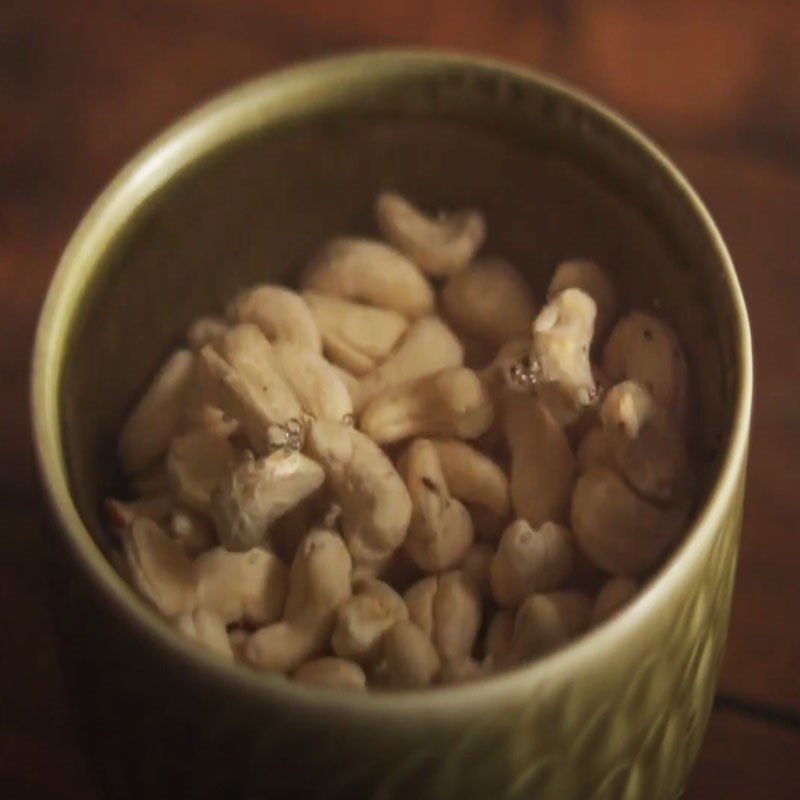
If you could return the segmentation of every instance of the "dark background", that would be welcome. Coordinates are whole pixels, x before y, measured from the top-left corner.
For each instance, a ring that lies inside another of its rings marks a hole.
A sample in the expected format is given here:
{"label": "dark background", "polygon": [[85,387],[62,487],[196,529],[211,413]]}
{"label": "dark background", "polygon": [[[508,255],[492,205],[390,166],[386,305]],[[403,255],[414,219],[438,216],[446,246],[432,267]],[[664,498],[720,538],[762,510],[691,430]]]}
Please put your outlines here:
{"label": "dark background", "polygon": [[27,395],[28,363],[36,314],[59,254],[85,208],[118,167],[158,131],[195,104],[232,83],[296,59],[367,46],[429,44],[491,54],[549,70],[601,96],[651,133],[670,153],[707,200],[731,248],[748,302],[754,336],[757,387],[744,534],[730,638],[711,727],[685,797],[778,800],[800,797],[800,495],[800,411],[798,373],[800,359],[800,3],[793,0],[385,0],[264,0],[0,0],[0,404],[0,525],[0,797],[93,798],[68,722],[45,604],[37,521],[40,511],[28,429]]}

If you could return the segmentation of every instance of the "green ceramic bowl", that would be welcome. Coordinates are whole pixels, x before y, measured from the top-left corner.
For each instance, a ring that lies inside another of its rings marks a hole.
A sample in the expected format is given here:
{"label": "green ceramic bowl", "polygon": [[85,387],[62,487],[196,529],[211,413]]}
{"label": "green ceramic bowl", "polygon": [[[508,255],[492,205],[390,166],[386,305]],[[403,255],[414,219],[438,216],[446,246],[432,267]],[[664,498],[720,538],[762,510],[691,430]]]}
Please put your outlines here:
{"label": "green ceramic bowl", "polygon": [[[745,306],[729,256],[709,215],[687,182],[658,149],[618,116],[571,88],[531,72],[491,61],[438,53],[376,52],[317,62],[258,79],[208,104],[170,129],[125,167],[91,209],[64,254],[45,302],[35,348],[32,387],[35,445],[53,520],[48,537],[53,606],[66,678],[91,760],[107,795],[116,798],[530,798],[677,798],[700,746],[710,710],[727,628],[739,536],[751,399],[751,350]],[[680,329],[693,371],[703,499],[690,533],[634,603],[616,618],[564,650],[523,669],[474,685],[419,693],[344,696],[299,687],[222,663],[182,641],[129,589],[108,562],[98,503],[118,480],[113,457],[114,436],[132,399],[193,317],[217,308],[238,287],[257,281],[290,281],[313,247],[334,233],[371,231],[371,199],[386,186],[432,206],[476,205],[486,210],[491,247],[524,268],[541,296],[554,263],[569,255],[588,254],[612,269],[633,304],[658,304]]]}

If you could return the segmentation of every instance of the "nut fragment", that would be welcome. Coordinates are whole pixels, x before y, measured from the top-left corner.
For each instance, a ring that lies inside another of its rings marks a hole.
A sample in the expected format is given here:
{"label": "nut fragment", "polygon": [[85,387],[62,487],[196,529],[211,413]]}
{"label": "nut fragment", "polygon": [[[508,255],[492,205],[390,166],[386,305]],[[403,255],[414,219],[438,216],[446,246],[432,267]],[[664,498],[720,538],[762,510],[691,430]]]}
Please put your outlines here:
{"label": "nut fragment", "polygon": [[234,661],[234,654],[228,636],[225,625],[219,617],[201,608],[186,612],[177,617],[175,621],[175,626],[183,635],[199,644],[205,649],[218,655],[228,661]]}
{"label": "nut fragment", "polygon": [[194,572],[197,582],[198,605],[219,617],[227,624],[244,622],[253,625],[263,625],[274,621],[281,616],[286,598],[288,581],[288,568],[271,553],[260,548],[254,548],[245,552],[231,552],[220,547],[216,547],[198,556],[194,563]]}
{"label": "nut fragment", "polygon": [[436,650],[428,637],[413,622],[402,620],[395,623],[384,636],[383,645],[387,684],[394,688],[423,688],[433,683],[440,670],[441,662]]}
{"label": "nut fragment", "polygon": [[474,371],[461,367],[456,367],[386,390],[372,399],[363,411],[360,422],[365,433],[380,444],[388,444],[415,436],[446,436],[464,438],[476,438],[488,430],[494,418],[494,409],[486,387]]}
{"label": "nut fragment", "polygon": [[411,502],[405,485],[385,453],[364,433],[342,424],[323,420],[312,425],[307,442],[309,453],[321,464],[342,508],[342,530],[353,558],[359,564],[380,561],[399,547],[405,538],[411,515]]}
{"label": "nut fragment", "polygon": [[488,258],[478,262],[450,278],[442,292],[441,298],[444,315],[460,330],[499,346],[510,340],[529,336],[531,322],[536,314],[536,304],[529,286],[523,276],[508,262],[499,258]]}
{"label": "nut fragment", "polygon": [[417,266],[396,250],[382,243],[365,239],[339,238],[330,242],[317,253],[309,266],[304,283],[305,289],[396,311],[409,318],[418,318],[430,313],[434,306],[434,296],[432,288]]}
{"label": "nut fragment", "polygon": [[371,370],[392,351],[408,327],[408,320],[396,311],[368,306],[308,291],[303,296],[313,315],[321,334],[325,353],[334,363],[356,375],[361,375]]}
{"label": "nut fragment", "polygon": [[385,390],[442,370],[462,365],[464,357],[463,347],[450,329],[438,317],[428,317],[419,320],[411,325],[395,351],[388,356],[382,363],[360,381],[354,400],[355,410],[359,411],[373,397]]}
{"label": "nut fragment", "polygon": [[334,689],[361,691],[366,690],[366,677],[359,664],[340,658],[324,657],[307,662],[296,669],[292,676],[294,681],[301,684]]}
{"label": "nut fragment", "polygon": [[309,309],[302,297],[295,292],[285,287],[273,285],[261,285],[243,292],[235,298],[228,308],[228,317],[236,323],[251,323],[256,325],[269,341],[288,341],[307,348],[319,354],[322,350],[320,333]]}
{"label": "nut fragment", "polygon": [[595,601],[591,615],[591,624],[595,627],[613,616],[633,599],[638,592],[639,586],[637,582],[628,578],[611,578],[602,588]]}
{"label": "nut fragment", "polygon": [[255,459],[248,454],[221,484],[212,501],[211,511],[221,543],[230,550],[246,550],[265,543],[272,523],[318,489],[324,481],[324,472],[320,466],[299,452],[276,451],[266,458]]}
{"label": "nut fragment", "polygon": [[491,565],[490,575],[493,595],[499,605],[507,608],[518,607],[529,594],[562,588],[572,577],[574,566],[574,547],[569,530],[560,525],[550,522],[543,523],[538,530],[534,530],[525,520],[517,520],[505,530]]}
{"label": "nut fragment", "polygon": [[119,438],[118,453],[121,465],[128,474],[140,471],[154,462],[165,452],[172,438],[179,430],[183,420],[184,412],[194,376],[194,355],[188,350],[177,350],[161,367],[125,422]]}
{"label": "nut fragment", "polygon": [[429,276],[442,277],[461,271],[470,262],[485,239],[486,227],[482,214],[476,210],[469,209],[431,219],[398,194],[384,191],[377,199],[375,209],[378,226],[386,239],[410,258]]}

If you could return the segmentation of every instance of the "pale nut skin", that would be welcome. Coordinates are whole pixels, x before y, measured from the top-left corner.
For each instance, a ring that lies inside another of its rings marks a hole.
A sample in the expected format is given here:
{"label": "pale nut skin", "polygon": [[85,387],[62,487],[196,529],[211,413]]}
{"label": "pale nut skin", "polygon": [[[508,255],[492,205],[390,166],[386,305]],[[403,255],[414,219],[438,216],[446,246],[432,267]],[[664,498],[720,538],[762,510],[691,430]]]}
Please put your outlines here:
{"label": "pale nut skin", "polygon": [[300,684],[330,689],[353,691],[365,691],[367,683],[366,675],[361,667],[354,662],[342,658],[328,657],[322,657],[305,663],[296,669],[292,675],[292,680]]}
{"label": "pale nut skin", "polygon": [[289,341],[321,354],[322,346],[321,336],[313,316],[302,297],[297,293],[285,287],[274,285],[261,285],[242,292],[229,304],[227,311],[228,318],[235,324],[250,323],[256,325],[270,342]]}
{"label": "pale nut skin", "polygon": [[385,445],[416,436],[438,436],[474,439],[486,432],[490,427],[494,418],[494,407],[486,387],[474,371],[457,366],[386,390],[373,398],[363,410],[360,419],[361,429],[376,442]]}
{"label": "pale nut skin", "polygon": [[292,563],[289,579],[289,589],[283,620],[263,628],[252,634],[246,646],[245,655],[248,662],[264,671],[288,673],[307,661],[324,654],[334,625],[337,607],[351,595],[352,560],[343,539],[333,532],[318,529],[309,533],[303,541]]}
{"label": "pale nut skin", "polygon": [[382,636],[396,621],[408,618],[408,612],[402,597],[387,583],[373,579],[361,581],[355,588],[355,593],[341,604],[337,610],[336,621],[331,640],[332,649],[337,656],[359,663],[370,663],[379,657]]}
{"label": "pale nut skin", "polygon": [[547,293],[548,302],[565,290],[571,288],[580,289],[591,297],[595,302],[597,311],[593,345],[602,344],[606,338],[618,316],[619,310],[619,299],[615,284],[607,272],[593,261],[586,259],[571,259],[562,262],[558,265],[550,282]]}
{"label": "pale nut skin", "polygon": [[210,652],[214,653],[229,662],[234,662],[234,653],[223,621],[216,615],[200,608],[180,614],[175,620],[175,627],[186,637]]}
{"label": "pale nut skin", "polygon": [[639,590],[639,584],[633,579],[621,577],[608,579],[595,599],[591,614],[591,625],[596,626],[609,619],[624,607],[635,597]]}
{"label": "pale nut skin", "polygon": [[444,277],[463,270],[471,261],[483,243],[486,235],[486,225],[482,214],[472,208],[432,218],[427,216],[399,194],[392,192],[383,192],[377,198],[375,208],[376,221],[381,232],[387,240],[416,263],[423,272],[432,277]]}
{"label": "pale nut skin", "polygon": [[355,409],[357,413],[376,395],[393,387],[463,364],[464,356],[463,347],[455,335],[441,319],[431,316],[418,320],[411,324],[394,351],[387,356],[374,370],[361,378],[353,400]]}
{"label": "pale nut skin", "polygon": [[315,419],[330,419],[341,421],[351,418],[353,414],[353,406],[348,388],[332,365],[319,353],[305,346],[289,341],[275,343],[272,347],[272,353],[283,377],[299,402],[304,411]]}
{"label": "pale nut skin", "polygon": [[122,548],[126,563],[128,575],[139,592],[167,618],[172,618],[194,609],[197,598],[197,589],[192,562],[177,543],[173,541],[157,523],[147,517],[138,517],[124,532],[122,539]]}
{"label": "pale nut skin", "polygon": [[405,620],[397,621],[383,636],[384,680],[388,688],[420,689],[431,685],[438,675],[441,667],[441,660],[429,637],[412,622]]}
{"label": "pale nut skin", "polygon": [[333,363],[355,375],[362,375],[374,369],[396,346],[409,326],[408,319],[396,311],[368,306],[306,290],[303,296],[319,328],[325,353]]}
{"label": "pale nut skin", "polygon": [[480,626],[482,614],[481,598],[477,589],[459,569],[440,574],[437,590],[433,600],[433,623],[432,640],[443,662],[460,662],[470,657],[474,649]]}
{"label": "pale nut skin", "polygon": [[493,597],[501,607],[510,608],[518,607],[528,595],[558,589],[566,585],[573,576],[575,556],[572,535],[566,527],[547,521],[537,529],[533,529],[525,520],[516,520],[504,532],[491,564],[490,577]]}
{"label": "pale nut skin", "polygon": [[666,508],[656,506],[636,494],[617,473],[605,468],[589,470],[577,480],[572,500],[571,513],[571,526],[579,546],[593,563],[612,575],[635,577],[643,575],[656,566],[684,529],[689,507],[688,501]]}
{"label": "pale nut skin", "polygon": [[228,549],[242,551],[268,542],[270,528],[275,520],[296,506],[316,491],[326,478],[323,469],[311,459],[299,452],[278,450],[266,457],[254,459],[248,453],[220,484],[212,499],[210,511],[221,543]]}
{"label": "pale nut skin", "polygon": [[304,289],[395,311],[412,320],[432,313],[435,301],[433,289],[423,274],[413,262],[392,247],[377,241],[352,238],[338,238],[331,241],[315,254],[308,268],[303,284]]}
{"label": "pale nut skin", "polygon": [[197,588],[197,606],[217,616],[226,624],[238,623],[259,626],[276,621],[282,615],[287,594],[289,574],[288,568],[273,554],[261,548],[254,548],[246,552],[232,552],[217,546],[195,558],[193,567]]}
{"label": "pale nut skin", "polygon": [[508,262],[499,258],[488,258],[479,261],[450,278],[440,294],[444,316],[458,329],[498,347],[509,340],[528,337],[531,323],[536,315],[537,307],[531,290],[522,274]]}
{"label": "pale nut skin", "polygon": [[614,383],[629,379],[642,384],[658,403],[672,412],[676,419],[682,423],[686,415],[688,374],[685,356],[676,332],[664,321],[648,313],[635,311],[618,320],[604,346],[602,366],[604,371]]}
{"label": "pale nut skin", "polygon": [[362,432],[342,424],[323,420],[312,424],[306,443],[308,452],[323,468],[329,483],[342,508],[342,532],[356,564],[368,564],[384,559],[403,544],[411,517],[411,501],[405,484],[392,463],[378,445]]}
{"label": "pale nut skin", "polygon": [[192,510],[206,512],[210,507],[213,495],[219,485],[230,473],[234,466],[236,454],[234,448],[225,434],[212,428],[199,428],[175,437],[171,441],[166,458],[166,468],[177,499]]}
{"label": "pale nut skin", "polygon": [[223,318],[215,316],[204,316],[195,320],[189,327],[186,332],[186,340],[189,346],[195,351],[199,351],[206,345],[210,345],[214,346],[225,334],[229,327],[227,323]]}
{"label": "pale nut skin", "polygon": [[516,613],[511,649],[510,660],[513,664],[520,664],[549,653],[566,644],[588,628],[592,603],[586,594],[578,591],[561,591],[543,594],[534,594],[527,598]]}
{"label": "pale nut skin", "polygon": [[181,349],[172,354],[158,371],[124,423],[118,441],[118,457],[124,471],[129,475],[140,471],[152,464],[166,452],[170,442],[182,426],[185,410],[194,380],[195,363],[193,354],[189,350]]}
{"label": "pale nut skin", "polygon": [[524,519],[535,528],[548,521],[563,522],[567,519],[576,470],[575,458],[563,429],[537,398],[505,392],[503,399],[503,423],[511,455],[510,488],[512,506],[517,516]]}
{"label": "pale nut skin", "polygon": [[437,572],[457,566],[466,556],[474,540],[474,528],[468,509],[450,494],[441,469],[435,447],[429,439],[418,439],[411,444],[404,457],[402,470],[405,476],[412,507],[412,513],[405,544],[405,550],[418,567],[427,572]]}

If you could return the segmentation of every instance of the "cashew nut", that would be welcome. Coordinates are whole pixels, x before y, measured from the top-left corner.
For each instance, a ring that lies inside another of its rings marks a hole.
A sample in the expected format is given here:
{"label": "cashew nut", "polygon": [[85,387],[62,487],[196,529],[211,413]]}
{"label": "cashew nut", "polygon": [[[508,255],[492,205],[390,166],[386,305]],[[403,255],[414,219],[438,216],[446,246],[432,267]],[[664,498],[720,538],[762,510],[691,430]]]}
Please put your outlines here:
{"label": "cashew nut", "polygon": [[361,379],[354,398],[354,405],[357,412],[376,395],[392,387],[463,364],[464,355],[462,345],[450,329],[437,317],[428,317],[419,320],[411,325],[395,351],[371,372]]}
{"label": "cashew nut", "polygon": [[333,532],[317,529],[306,536],[293,561],[289,578],[289,589],[283,620],[263,628],[252,634],[246,646],[245,656],[250,663],[265,671],[289,673],[308,660],[324,653],[335,622],[336,609],[351,593],[351,579],[352,559],[342,539]]}
{"label": "cashew nut", "polygon": [[616,287],[608,274],[593,261],[585,259],[566,260],[558,265],[549,285],[547,295],[549,302],[563,291],[570,288],[580,289],[594,300],[597,310],[594,341],[603,343],[618,315],[619,303]]}
{"label": "cashew nut", "polygon": [[182,508],[173,508],[169,517],[169,532],[173,538],[181,547],[188,556],[193,557],[213,547],[216,542],[216,537],[214,529],[207,517]]}
{"label": "cashew nut", "polygon": [[187,344],[195,351],[199,351],[206,345],[215,345],[224,336],[228,329],[228,324],[224,319],[214,316],[205,316],[199,318],[193,322],[187,330],[186,335]]}
{"label": "cashew nut", "polygon": [[323,347],[327,356],[336,364],[357,375],[363,375],[371,370],[390,353],[408,328],[408,320],[396,311],[368,306],[308,291],[303,296],[321,332]]}
{"label": "cashew nut", "polygon": [[401,596],[386,583],[376,580],[368,580],[363,582],[354,594],[340,605],[337,611],[336,623],[332,637],[332,648],[336,655],[361,663],[367,663],[374,660],[379,654],[383,634],[398,620],[408,618],[408,612]]}
{"label": "cashew nut", "polygon": [[228,661],[234,661],[234,654],[228,636],[225,625],[219,617],[203,609],[199,608],[179,615],[175,620],[175,627],[186,637],[196,642],[209,651],[214,653]]}
{"label": "cashew nut", "polygon": [[110,526],[121,536],[123,531],[132,524],[135,519],[142,517],[148,518],[157,523],[161,523],[167,520],[174,506],[174,499],[169,493],[136,500],[122,501],[111,498],[105,500],[104,507],[106,518]]}
{"label": "cashew nut", "polygon": [[442,663],[437,682],[441,685],[459,685],[476,681],[486,677],[486,672],[483,665],[479,662],[472,658],[468,658],[458,661],[446,661]]}
{"label": "cashew nut", "polygon": [[419,581],[407,589],[403,597],[411,620],[431,639],[433,635],[434,623],[433,609],[434,605],[434,599],[437,592],[439,579],[437,575],[431,575]]}
{"label": "cashew nut", "polygon": [[595,627],[613,616],[633,599],[638,592],[639,586],[635,580],[618,576],[607,581],[597,596],[591,614],[591,624]]}
{"label": "cashew nut", "polygon": [[432,640],[443,662],[460,662],[470,657],[475,646],[482,616],[481,599],[477,589],[460,570],[454,570],[440,575],[436,594],[433,603],[433,617],[434,621]]}
{"label": "cashew nut", "polygon": [[496,671],[504,669],[510,662],[512,650],[515,616],[514,611],[504,609],[497,612],[492,619],[487,630],[485,647],[484,668],[488,671]]}
{"label": "cashew nut", "polygon": [[157,523],[146,517],[138,517],[124,532],[121,540],[131,580],[143,596],[147,599],[165,616],[171,618],[191,610],[195,605],[197,594],[192,563],[177,543],[173,542]]}
{"label": "cashew nut", "polygon": [[340,658],[324,657],[307,662],[296,669],[292,676],[293,681],[301,684],[334,689],[361,691],[366,690],[366,676],[359,665],[351,661]]}
{"label": "cashew nut", "polygon": [[614,575],[640,576],[655,566],[681,533],[688,513],[688,502],[669,508],[661,508],[643,499],[630,489],[620,476],[608,469],[601,468],[588,471],[578,479],[573,496],[571,511],[572,529],[579,545],[588,557],[600,568]]}
{"label": "cashew nut", "polygon": [[446,317],[458,329],[498,346],[510,340],[529,336],[531,322],[535,317],[537,307],[530,288],[522,275],[508,262],[499,258],[487,258],[452,276],[448,281],[441,294],[442,309]]}
{"label": "cashew nut", "polygon": [[403,467],[412,507],[411,520],[405,542],[405,549],[420,569],[429,572],[436,572],[454,567],[464,559],[474,541],[474,530],[469,512],[464,505],[450,495],[442,473],[436,451],[430,440],[418,439],[412,443],[405,455]]}
{"label": "cashew nut", "polygon": [[379,444],[388,444],[415,436],[453,436],[463,438],[476,438],[488,430],[494,418],[494,409],[486,387],[474,371],[461,367],[456,367],[386,390],[372,399],[362,412],[360,423],[362,430]]}
{"label": "cashew nut", "polygon": [[479,543],[473,545],[461,564],[461,569],[466,579],[472,583],[482,597],[489,597],[491,593],[490,574],[492,561],[494,557],[494,550],[490,545]]}
{"label": "cashew nut", "polygon": [[519,606],[528,595],[538,592],[545,592],[563,587],[573,575],[574,563],[574,547],[570,531],[557,523],[545,522],[536,531],[523,519],[514,522],[505,530],[491,564],[490,579],[494,598],[500,606],[510,608]]}
{"label": "cashew nut", "polygon": [[388,686],[398,688],[423,688],[432,684],[440,670],[441,662],[438,654],[430,639],[412,622],[405,620],[397,621],[383,636],[383,650],[385,662],[385,678]]}
{"label": "cashew nut", "polygon": [[417,266],[396,250],[382,243],[365,239],[339,238],[330,242],[317,253],[308,268],[303,287],[313,291],[396,311],[409,318],[419,318],[432,312],[435,300],[432,287]]}
{"label": "cashew nut", "polygon": [[549,653],[565,644],[585,630],[588,626],[591,608],[591,602],[584,593],[576,591],[561,591],[544,594],[532,594],[520,607],[515,618],[511,655],[511,663],[518,664]]}
{"label": "cashew nut", "polygon": [[167,449],[171,440],[179,430],[183,421],[187,401],[194,377],[194,355],[188,350],[177,350],[161,367],[125,422],[120,435],[118,445],[118,456],[123,469],[129,474],[138,472],[155,462]]}
{"label": "cashew nut", "polygon": [[245,552],[232,552],[220,547],[216,547],[197,557],[194,563],[194,571],[197,582],[198,606],[216,615],[227,624],[244,622],[253,625],[265,625],[278,619],[282,614],[287,593],[288,569],[275,555],[261,548],[254,548]]}
{"label": "cashew nut", "polygon": [[308,348],[289,341],[276,343],[272,348],[272,353],[284,379],[306,412],[316,419],[331,419],[339,421],[352,418],[353,413],[353,405],[347,388],[332,365],[318,353]]}
{"label": "cashew nut", "polygon": [[609,440],[602,427],[596,426],[588,431],[581,441],[577,451],[578,470],[582,474],[592,469],[603,467],[613,468],[614,460]]}
{"label": "cashew nut", "polygon": [[230,550],[246,550],[265,543],[271,525],[276,519],[297,505],[321,486],[325,476],[320,466],[299,452],[278,450],[265,458],[255,459],[248,453],[220,485],[212,500],[211,511],[221,543]]}
{"label": "cashew nut", "polygon": [[656,401],[674,414],[678,420],[683,420],[686,411],[687,369],[685,357],[677,335],[671,327],[661,320],[649,314],[636,311],[622,318],[614,327],[603,351],[603,369],[612,381],[617,382],[627,379],[634,380],[643,385]]}
{"label": "cashew nut", "polygon": [[467,266],[483,243],[486,233],[485,221],[480,211],[469,209],[431,219],[398,194],[391,192],[384,192],[378,196],[375,208],[377,223],[379,228],[388,241],[409,257],[430,277],[442,277],[458,272]]}
{"label": "cashew nut", "polygon": [[261,285],[243,292],[234,299],[227,309],[228,317],[236,323],[251,323],[257,326],[270,342],[288,341],[308,348],[317,353],[321,352],[322,346],[320,333],[311,312],[302,297],[295,292],[285,287],[273,285]]}
{"label": "cashew nut", "polygon": [[511,453],[510,491],[514,512],[532,526],[537,527],[548,521],[560,522],[567,518],[571,493],[575,475],[575,460],[564,432],[538,398],[506,392],[503,399],[505,433]]}
{"label": "cashew nut", "polygon": [[411,515],[411,502],[405,485],[388,457],[367,435],[348,426],[330,421],[317,421],[311,428],[307,443],[310,454],[322,465],[332,488],[342,508],[342,528],[345,539],[356,563],[371,563],[380,560],[398,548],[404,540]]}

